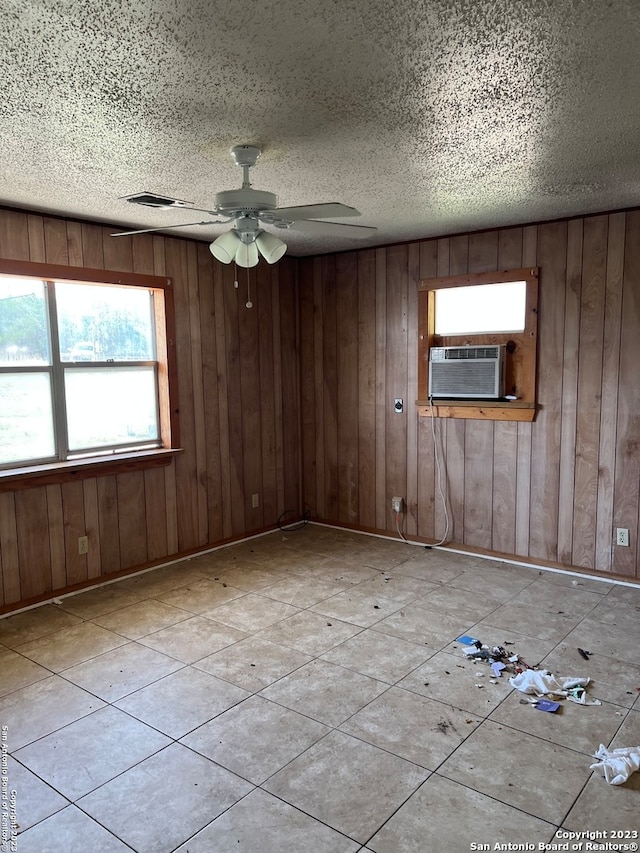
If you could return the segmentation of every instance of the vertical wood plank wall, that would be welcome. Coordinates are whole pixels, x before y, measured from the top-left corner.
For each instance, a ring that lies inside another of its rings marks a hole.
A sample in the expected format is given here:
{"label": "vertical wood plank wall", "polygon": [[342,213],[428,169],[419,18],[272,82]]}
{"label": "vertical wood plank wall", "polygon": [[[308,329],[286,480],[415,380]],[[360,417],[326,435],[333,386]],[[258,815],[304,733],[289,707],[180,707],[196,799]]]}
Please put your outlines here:
{"label": "vertical wood plank wall", "polygon": [[[113,239],[104,226],[0,209],[0,258],[169,276],[173,278],[182,452],[168,467],[0,493],[0,607],[6,607],[73,585],[275,526],[280,512],[300,510],[299,398],[296,260],[285,259],[273,268],[251,272],[253,310],[246,309],[246,272],[241,276],[239,289],[233,289],[233,271],[214,261],[205,243],[153,235]],[[89,538],[89,555],[78,556],[77,537],[86,534]],[[259,508],[252,508],[251,495],[259,494]]]}
{"label": "vertical wood plank wall", "polygon": [[[640,378],[640,211],[623,212],[297,260],[289,259],[252,273],[252,310],[245,309],[246,277],[233,289],[233,271],[214,262],[205,243],[153,235],[111,239],[108,227],[0,209],[0,257],[171,276],[174,281],[181,426],[183,453],[168,467],[0,494],[0,608],[54,591],[274,526],[281,511],[308,508],[315,519],[396,535],[390,499],[399,494],[407,500],[406,532],[427,541],[443,536],[445,519],[438,491],[431,421],[416,415],[417,281],[422,278],[537,265],[540,269],[538,411],[534,424],[435,419],[435,437],[443,462],[452,540],[465,546],[639,580]],[[614,546],[616,526],[630,529],[630,548]],[[89,555],[77,555],[77,536],[89,535]],[[404,398],[404,414],[392,410],[395,397]],[[259,508],[251,507],[254,493],[260,496]]]}
{"label": "vertical wood plank wall", "polygon": [[[437,490],[432,423],[416,415],[416,282],[422,278],[531,266],[540,267],[538,389],[539,410],[534,424],[446,419],[435,419],[435,436],[444,464],[452,540],[461,545],[603,573],[639,578],[640,388],[640,210],[452,237],[299,260],[303,503],[317,519],[395,534],[390,502],[394,494],[407,499],[406,532],[429,541],[444,535],[444,514]],[[615,546],[615,527],[630,529],[630,548]],[[405,400],[404,414],[396,414],[392,407],[397,396]]]}

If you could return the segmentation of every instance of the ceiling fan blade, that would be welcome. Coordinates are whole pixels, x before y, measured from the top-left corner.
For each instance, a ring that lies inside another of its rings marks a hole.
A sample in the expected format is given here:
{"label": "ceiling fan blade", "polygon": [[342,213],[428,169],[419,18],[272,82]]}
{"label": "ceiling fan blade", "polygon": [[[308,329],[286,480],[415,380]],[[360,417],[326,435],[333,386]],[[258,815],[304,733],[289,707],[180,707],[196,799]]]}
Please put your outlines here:
{"label": "ceiling fan blade", "polygon": [[145,229],[139,229],[114,233],[110,235],[115,237],[122,236],[128,236],[137,234],[157,232],[158,231],[165,231],[170,228],[179,228],[199,225],[222,224],[231,220],[225,219],[227,220],[211,220],[177,224],[168,224],[164,226]]}
{"label": "ceiling fan blade", "polygon": [[350,225],[339,223],[334,223],[312,220],[302,220],[300,221],[294,221],[290,228],[292,230],[308,233],[327,236],[341,236],[350,238],[363,239],[373,235],[378,228],[358,225]]}
{"label": "ceiling fan blade", "polygon": [[296,222],[309,219],[340,218],[361,215],[359,211],[352,207],[338,203],[320,203],[320,204],[297,206],[284,208],[278,208],[268,211],[269,215],[278,218]]}

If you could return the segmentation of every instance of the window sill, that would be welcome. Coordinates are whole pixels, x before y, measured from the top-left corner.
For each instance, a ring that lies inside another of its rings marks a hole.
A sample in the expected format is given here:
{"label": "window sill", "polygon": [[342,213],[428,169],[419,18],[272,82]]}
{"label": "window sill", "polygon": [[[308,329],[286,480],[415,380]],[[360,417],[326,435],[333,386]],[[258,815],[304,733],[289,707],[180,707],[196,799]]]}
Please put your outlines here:
{"label": "window sill", "polygon": [[93,477],[106,476],[146,469],[167,466],[182,450],[178,448],[158,448],[152,450],[121,454],[116,457],[112,456],[97,458],[96,457],[59,463],[51,463],[42,465],[11,469],[0,472],[0,492],[14,491],[59,483],[78,481]]}
{"label": "window sill", "polygon": [[[507,404],[502,402],[486,401],[481,402],[475,401],[450,401],[443,400],[433,404],[433,416],[441,418],[453,418],[487,420],[526,422],[531,422],[535,419],[536,409],[535,403],[517,401]],[[420,416],[431,417],[432,411],[428,401],[420,401],[415,402]]]}

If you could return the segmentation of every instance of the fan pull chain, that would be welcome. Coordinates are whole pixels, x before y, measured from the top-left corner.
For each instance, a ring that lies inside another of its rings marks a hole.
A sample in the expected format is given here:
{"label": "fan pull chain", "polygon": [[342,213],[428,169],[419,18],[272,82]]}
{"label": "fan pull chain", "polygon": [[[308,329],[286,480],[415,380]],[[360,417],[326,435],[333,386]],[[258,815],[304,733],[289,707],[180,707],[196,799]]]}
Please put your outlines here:
{"label": "fan pull chain", "polygon": [[247,268],[247,296],[246,309],[250,309],[254,306],[251,300],[250,287],[250,277],[249,268]]}
{"label": "fan pull chain", "polygon": [[238,274],[238,269],[237,264],[234,260],[234,266],[235,274],[234,281],[233,285],[235,289],[239,289]]}

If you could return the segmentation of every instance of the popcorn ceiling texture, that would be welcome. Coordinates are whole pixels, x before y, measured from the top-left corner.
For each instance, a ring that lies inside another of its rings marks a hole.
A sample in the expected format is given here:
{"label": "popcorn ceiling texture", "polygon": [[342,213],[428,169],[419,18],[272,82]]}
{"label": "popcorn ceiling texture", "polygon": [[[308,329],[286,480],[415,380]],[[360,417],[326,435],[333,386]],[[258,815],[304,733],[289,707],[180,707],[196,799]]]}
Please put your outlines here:
{"label": "popcorn ceiling texture", "polygon": [[[242,176],[227,153],[234,143],[259,144],[264,152],[252,174],[255,188],[275,192],[284,206],[337,200],[357,207],[364,215],[351,223],[378,226],[377,237],[364,241],[286,233],[291,253],[304,255],[637,205],[640,201],[640,2],[634,0],[332,0],[263,2],[152,0],[0,0],[0,203],[142,228],[197,220],[189,211],[160,212],[131,206],[118,197],[144,190],[187,199],[206,209],[217,191],[238,187]],[[223,227],[182,228],[175,233],[210,241]]]}

